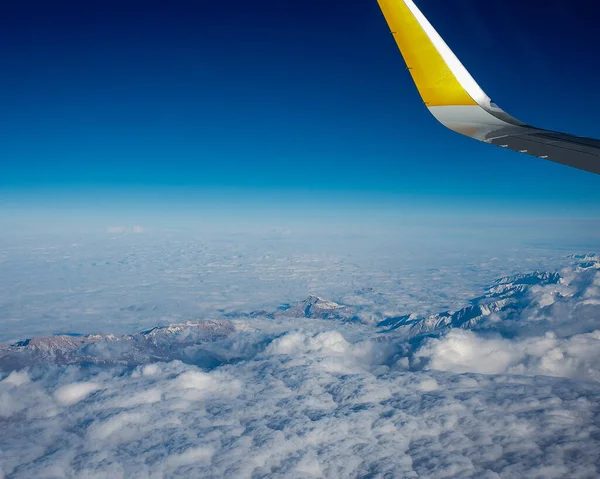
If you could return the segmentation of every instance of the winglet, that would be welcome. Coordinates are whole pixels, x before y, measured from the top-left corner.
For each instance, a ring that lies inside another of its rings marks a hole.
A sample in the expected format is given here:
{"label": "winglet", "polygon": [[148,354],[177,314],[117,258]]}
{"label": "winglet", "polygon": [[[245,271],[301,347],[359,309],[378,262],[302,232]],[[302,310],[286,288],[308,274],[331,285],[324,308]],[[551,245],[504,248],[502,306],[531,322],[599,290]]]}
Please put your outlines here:
{"label": "winglet", "polygon": [[600,140],[535,128],[520,121],[508,114],[491,101],[418,8],[412,0],[377,0],[423,101],[435,118],[445,126],[452,130],[480,141],[588,171],[600,174]]}
{"label": "winglet", "polygon": [[472,105],[489,106],[490,100],[426,18],[416,6],[412,0],[377,0],[424,102],[428,106],[463,106]]}
{"label": "winglet", "polygon": [[492,102],[412,0],[377,0],[420,94],[429,111],[445,126],[459,133],[485,141],[491,123],[492,128],[511,126],[525,126],[525,124],[509,115]]}

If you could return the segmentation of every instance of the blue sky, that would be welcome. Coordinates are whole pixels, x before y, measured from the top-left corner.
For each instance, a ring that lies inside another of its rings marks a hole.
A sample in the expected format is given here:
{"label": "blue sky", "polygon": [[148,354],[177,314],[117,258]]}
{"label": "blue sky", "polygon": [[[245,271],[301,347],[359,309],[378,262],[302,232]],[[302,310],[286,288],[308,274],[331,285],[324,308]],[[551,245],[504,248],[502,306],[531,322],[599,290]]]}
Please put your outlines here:
{"label": "blue sky", "polygon": [[[595,217],[600,206],[600,177],[544,161],[482,145],[452,133],[437,124],[423,106],[375,1],[213,2],[103,1],[12,2],[0,8],[0,60],[6,73],[0,77],[0,100],[2,104],[0,199],[7,207],[30,211],[51,205],[63,208],[141,208],[162,203],[228,207],[232,204],[256,205],[255,213],[292,203],[298,208],[316,209],[331,205],[368,205],[373,208],[402,206],[417,211],[442,211],[451,207],[464,212]],[[600,98],[596,93],[598,37],[588,33],[596,28],[582,1],[496,2],[422,0],[417,3],[486,92],[503,108],[525,122],[582,135],[600,136],[596,112],[600,110]]]}

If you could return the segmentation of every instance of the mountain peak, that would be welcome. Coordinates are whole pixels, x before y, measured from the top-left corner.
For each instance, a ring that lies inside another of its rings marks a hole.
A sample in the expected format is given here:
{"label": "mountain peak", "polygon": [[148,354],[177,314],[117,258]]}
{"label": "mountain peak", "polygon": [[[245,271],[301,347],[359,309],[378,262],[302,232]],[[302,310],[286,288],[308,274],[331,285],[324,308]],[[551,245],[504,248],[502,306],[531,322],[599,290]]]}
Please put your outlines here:
{"label": "mountain peak", "polygon": [[347,306],[341,305],[335,302],[323,299],[315,295],[311,295],[303,301],[276,313],[276,316],[317,319],[340,320],[348,320],[352,319],[356,316],[354,310]]}

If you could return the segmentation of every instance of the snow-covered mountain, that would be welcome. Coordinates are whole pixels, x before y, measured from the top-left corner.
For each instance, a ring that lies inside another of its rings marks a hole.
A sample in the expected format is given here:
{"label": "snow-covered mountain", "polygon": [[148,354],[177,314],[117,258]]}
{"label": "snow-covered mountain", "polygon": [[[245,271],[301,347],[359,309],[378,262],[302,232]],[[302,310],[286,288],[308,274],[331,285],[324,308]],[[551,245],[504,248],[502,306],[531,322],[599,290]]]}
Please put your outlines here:
{"label": "snow-covered mountain", "polygon": [[514,313],[526,307],[529,303],[527,295],[531,288],[557,284],[561,283],[561,275],[556,272],[535,272],[527,274],[519,274],[496,280],[485,292],[483,296],[471,300],[472,304],[459,310],[442,312],[425,317],[419,317],[414,314],[402,316],[395,318],[387,318],[377,325],[385,332],[396,331],[411,336],[433,333],[452,328],[473,329],[481,325],[488,319],[493,319],[495,314],[502,313],[506,316],[510,313]]}
{"label": "snow-covered mountain", "polygon": [[277,312],[275,314],[276,317],[281,316],[297,318],[322,319],[331,320],[341,320],[343,321],[352,320],[356,315],[352,308],[311,295],[305,300],[298,304]]}
{"label": "snow-covered mountain", "polygon": [[[0,370],[8,370],[42,362],[52,362],[60,364],[92,363],[97,364],[135,364],[176,359],[205,367],[213,367],[228,361],[249,357],[260,352],[262,347],[260,340],[246,351],[243,346],[244,340],[237,336],[252,330],[254,320],[271,320],[275,323],[293,323],[297,319],[312,319],[354,324],[364,334],[380,338],[412,338],[417,336],[442,334],[454,328],[476,330],[491,328],[501,331],[500,323],[510,321],[515,327],[523,312],[534,305],[538,313],[570,296],[581,294],[569,289],[569,283],[576,276],[574,283],[595,284],[600,261],[595,255],[581,255],[571,258],[577,260],[564,273],[572,277],[566,279],[558,272],[535,272],[510,276],[496,280],[478,297],[472,300],[470,305],[455,311],[445,311],[423,317],[416,312],[400,316],[390,316],[376,322],[360,321],[361,306],[352,307],[311,295],[303,301],[292,305],[285,305],[274,311],[258,310],[247,313],[231,313],[224,319],[187,322],[158,327],[136,334],[122,335],[104,334],[80,335],[69,334],[34,338],[8,345],[0,343]],[[230,340],[230,344],[218,344],[225,339]],[[232,341],[237,342],[235,350],[230,347]],[[585,281],[583,276],[596,275]],[[583,297],[582,306],[587,304]]]}
{"label": "snow-covered mountain", "polygon": [[348,321],[355,320],[357,316],[356,312],[351,307],[327,300],[311,294],[308,298],[298,303],[291,305],[287,304],[274,311],[260,310],[256,310],[249,313],[231,313],[226,316],[241,318],[299,318],[331,320]]}
{"label": "snow-covered mountain", "polygon": [[[233,324],[226,320],[210,320],[208,321],[194,321],[157,327],[144,332],[128,335],[99,334],[85,335],[61,335],[33,338],[10,345],[0,345],[0,369],[8,370],[44,362],[53,362],[61,364],[74,364],[87,362],[97,364],[138,364],[151,361],[182,359],[185,354],[187,360],[192,352],[201,363],[204,358],[208,361],[216,354],[197,349],[201,345],[223,339],[233,334],[236,330]],[[194,347],[194,352],[185,350],[189,347]]]}

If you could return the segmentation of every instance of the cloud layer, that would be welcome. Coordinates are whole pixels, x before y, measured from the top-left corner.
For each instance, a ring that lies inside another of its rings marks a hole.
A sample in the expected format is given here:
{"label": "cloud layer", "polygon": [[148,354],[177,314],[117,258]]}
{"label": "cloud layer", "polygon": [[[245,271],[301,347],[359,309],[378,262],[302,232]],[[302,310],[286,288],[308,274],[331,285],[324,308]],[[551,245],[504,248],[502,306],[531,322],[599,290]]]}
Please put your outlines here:
{"label": "cloud layer", "polygon": [[[0,347],[0,477],[21,478],[98,477],[131,478],[206,477],[265,478],[358,477],[591,478],[600,475],[600,264],[594,256],[581,256],[557,271],[520,274],[499,279],[477,293],[477,298],[446,301],[459,307],[403,311],[403,315],[375,287],[352,288],[328,301],[311,295],[305,301],[289,302],[283,297],[279,307],[246,308],[233,300],[229,308],[196,321],[179,322],[134,334],[64,335],[39,337]],[[154,315],[152,307],[135,302],[125,313]],[[188,283],[190,271],[173,268],[169,274],[183,275]]]}
{"label": "cloud layer", "polygon": [[555,378],[403,371],[365,361],[372,344],[351,345],[337,332],[311,333],[294,331],[272,341],[260,355],[250,361],[206,371],[178,362],[140,366],[133,369],[87,370],[83,367],[37,369],[29,380],[11,375],[0,383],[0,418],[4,432],[0,439],[0,468],[12,477],[175,477],[386,477],[594,477],[600,449],[597,405],[600,400],[600,385]]}

